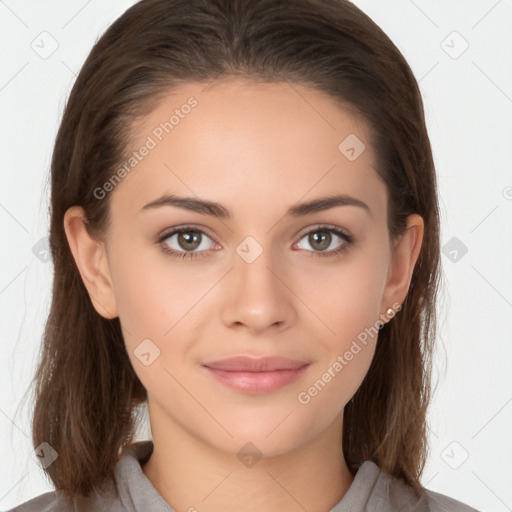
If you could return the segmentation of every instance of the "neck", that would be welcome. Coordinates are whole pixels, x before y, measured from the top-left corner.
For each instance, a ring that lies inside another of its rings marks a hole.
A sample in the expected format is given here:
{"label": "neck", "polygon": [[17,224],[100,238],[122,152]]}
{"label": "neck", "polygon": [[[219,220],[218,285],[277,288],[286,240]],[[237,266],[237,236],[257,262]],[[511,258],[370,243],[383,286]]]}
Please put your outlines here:
{"label": "neck", "polygon": [[162,497],[177,511],[232,512],[243,510],[247,512],[295,512],[301,509],[311,512],[325,512],[331,510],[342,498],[348,490],[354,478],[344,460],[342,449],[342,416],[340,416],[318,437],[279,456],[264,457],[252,464],[248,458],[245,465],[235,454],[221,451],[192,435],[173,422],[165,423],[165,429],[155,429],[153,424],[162,425],[162,421],[152,422],[152,429],[154,448],[151,458],[142,466],[143,472]]}

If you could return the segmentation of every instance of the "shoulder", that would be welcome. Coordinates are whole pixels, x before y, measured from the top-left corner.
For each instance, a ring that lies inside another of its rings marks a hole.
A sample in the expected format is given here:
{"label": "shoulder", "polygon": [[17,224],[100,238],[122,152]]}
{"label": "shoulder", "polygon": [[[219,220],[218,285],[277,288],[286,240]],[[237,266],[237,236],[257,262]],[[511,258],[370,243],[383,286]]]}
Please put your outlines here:
{"label": "shoulder", "polygon": [[106,479],[103,483],[98,485],[87,497],[79,496],[72,498],[62,490],[56,490],[44,493],[9,510],[6,512],[90,512],[94,510],[107,510],[110,512],[117,512],[121,510],[128,510],[124,507],[120,507],[121,504],[115,491],[116,487],[115,483],[111,479]]}
{"label": "shoulder", "polygon": [[69,505],[69,503],[65,500],[63,496],[59,495],[55,490],[51,492],[48,492],[36,497],[9,510],[6,512],[65,512],[72,510]]}
{"label": "shoulder", "polygon": [[424,491],[428,505],[428,511],[435,512],[479,512],[478,510],[448,496],[426,489]]}
{"label": "shoulder", "polygon": [[125,506],[112,491],[113,486],[111,482],[106,482],[105,484],[97,488],[87,497],[76,497],[72,499],[61,491],[53,491],[45,493],[21,504],[5,512],[87,512],[103,510],[107,510],[110,512],[116,512],[128,510]]}
{"label": "shoulder", "polygon": [[76,497],[72,499],[62,491],[56,490],[42,494],[5,512],[90,512],[94,510],[108,510],[109,512],[134,511],[134,504],[149,493],[153,496],[156,492],[148,481],[146,481],[141,469],[140,463],[146,460],[152,452],[153,446],[151,440],[129,444],[122,452],[116,467],[115,481],[109,478],[95,487],[88,497]]}
{"label": "shoulder", "polygon": [[424,488],[416,495],[412,488],[393,476],[383,472],[373,461],[366,461],[360,468],[358,472],[370,489],[367,499],[361,509],[367,511],[392,512],[398,510],[406,510],[410,512],[480,512],[474,508],[450,497]]}

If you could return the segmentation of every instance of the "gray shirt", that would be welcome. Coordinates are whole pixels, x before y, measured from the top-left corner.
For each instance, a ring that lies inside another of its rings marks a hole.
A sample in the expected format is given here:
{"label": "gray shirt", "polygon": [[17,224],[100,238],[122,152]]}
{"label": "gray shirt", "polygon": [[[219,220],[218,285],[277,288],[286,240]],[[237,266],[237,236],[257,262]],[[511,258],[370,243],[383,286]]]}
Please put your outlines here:
{"label": "gray shirt", "polygon": [[[349,489],[342,499],[330,512],[479,512],[473,508],[439,493],[424,489],[420,498],[416,498],[410,488],[397,479],[381,471],[379,467],[371,461],[365,461],[359,468]],[[141,468],[141,464],[148,460],[153,450],[153,441],[139,441],[128,446],[116,466],[116,479],[120,497],[115,497],[113,484],[111,480],[102,489],[95,492],[75,510],[91,512],[99,511],[112,512],[175,512],[173,508],[165,501],[146,477]],[[41,495],[7,512],[68,512],[74,510],[61,493],[53,491]]]}

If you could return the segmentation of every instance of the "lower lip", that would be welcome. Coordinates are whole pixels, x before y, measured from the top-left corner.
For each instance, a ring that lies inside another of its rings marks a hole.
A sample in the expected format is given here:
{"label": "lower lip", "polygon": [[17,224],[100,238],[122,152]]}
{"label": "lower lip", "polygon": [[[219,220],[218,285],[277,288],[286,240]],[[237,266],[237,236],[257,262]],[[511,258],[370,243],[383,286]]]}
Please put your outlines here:
{"label": "lower lip", "polygon": [[218,381],[236,390],[249,393],[263,394],[275,391],[294,381],[306,370],[309,365],[306,365],[301,368],[263,372],[248,372],[228,371],[205,367]]}

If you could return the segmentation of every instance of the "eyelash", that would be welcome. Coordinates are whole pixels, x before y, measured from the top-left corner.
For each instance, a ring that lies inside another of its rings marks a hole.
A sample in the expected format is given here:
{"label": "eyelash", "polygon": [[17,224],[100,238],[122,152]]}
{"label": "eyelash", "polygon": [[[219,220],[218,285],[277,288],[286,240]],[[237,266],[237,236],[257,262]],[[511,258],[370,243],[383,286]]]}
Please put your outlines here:
{"label": "eyelash", "polygon": [[[355,241],[354,237],[350,235],[343,230],[335,226],[325,225],[319,225],[301,234],[299,241],[309,234],[322,231],[333,233],[345,241],[339,248],[328,251],[314,251],[306,250],[309,257],[335,257],[346,251]],[[192,225],[187,225],[174,229],[157,237],[156,241],[164,252],[177,259],[193,259],[207,256],[208,251],[189,252],[185,251],[177,251],[169,247],[169,246],[163,242],[175,234],[182,232],[193,231],[206,235],[209,238],[213,240],[211,236],[202,229]]]}

